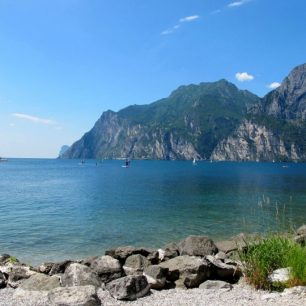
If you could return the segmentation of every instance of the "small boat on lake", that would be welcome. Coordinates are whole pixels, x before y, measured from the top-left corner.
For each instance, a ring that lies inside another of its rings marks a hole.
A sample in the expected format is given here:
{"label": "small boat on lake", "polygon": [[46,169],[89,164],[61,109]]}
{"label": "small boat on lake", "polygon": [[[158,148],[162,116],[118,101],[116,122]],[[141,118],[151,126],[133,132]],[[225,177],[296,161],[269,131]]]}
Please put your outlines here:
{"label": "small boat on lake", "polygon": [[198,165],[197,164],[196,160],[197,159],[193,158],[193,163],[192,161],[193,165],[194,166]]}
{"label": "small boat on lake", "polygon": [[127,157],[127,159],[125,159],[125,161],[124,165],[121,166],[124,168],[128,168],[130,165],[130,161]]}
{"label": "small boat on lake", "polygon": [[0,162],[7,162],[8,160],[8,159],[0,157]]}

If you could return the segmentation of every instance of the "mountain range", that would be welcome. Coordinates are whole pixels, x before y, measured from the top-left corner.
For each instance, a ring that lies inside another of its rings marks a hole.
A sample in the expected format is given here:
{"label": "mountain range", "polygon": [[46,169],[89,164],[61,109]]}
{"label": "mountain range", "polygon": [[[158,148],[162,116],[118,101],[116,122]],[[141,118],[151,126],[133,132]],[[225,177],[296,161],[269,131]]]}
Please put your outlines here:
{"label": "mountain range", "polygon": [[262,98],[246,90],[240,90],[233,84],[223,79],[219,81],[181,86],[171,93],[168,97],[146,105],[131,105],[117,112],[109,110],[103,113],[90,131],[86,133],[67,150],[61,154],[59,158],[97,158],[164,159],[187,159],[253,161],[306,161],[306,63],[293,69],[278,88],[272,91]]}

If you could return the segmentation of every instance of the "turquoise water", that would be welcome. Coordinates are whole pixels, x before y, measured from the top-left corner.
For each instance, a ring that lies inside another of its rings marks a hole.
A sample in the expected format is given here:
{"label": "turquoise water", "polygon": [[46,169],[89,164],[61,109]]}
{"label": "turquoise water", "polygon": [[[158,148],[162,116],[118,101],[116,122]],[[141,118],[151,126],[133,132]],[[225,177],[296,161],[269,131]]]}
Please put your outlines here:
{"label": "turquoise water", "polygon": [[0,164],[0,253],[9,253],[26,262],[33,264],[70,258],[83,258],[87,256],[103,254],[107,248],[123,245],[130,245],[160,247],[171,241],[178,241],[190,234],[207,235],[215,239],[227,238],[240,232],[262,232],[274,229],[289,223],[298,226],[306,222],[306,164],[262,163],[198,162],[196,167],[189,161],[132,161],[131,168],[121,168],[122,161],[104,161],[96,165],[95,161],[87,161],[82,165],[76,160],[13,159],[8,162]]}

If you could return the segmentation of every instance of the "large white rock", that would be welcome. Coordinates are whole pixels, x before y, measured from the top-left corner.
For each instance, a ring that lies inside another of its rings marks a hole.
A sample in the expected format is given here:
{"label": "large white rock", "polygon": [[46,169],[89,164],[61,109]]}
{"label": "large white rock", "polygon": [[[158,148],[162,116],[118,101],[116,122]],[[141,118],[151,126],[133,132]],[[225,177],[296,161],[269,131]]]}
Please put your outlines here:
{"label": "large white rock", "polygon": [[287,267],[289,268],[283,268],[275,270],[268,276],[268,280],[271,282],[285,282],[289,280],[290,279],[291,269],[291,268]]}

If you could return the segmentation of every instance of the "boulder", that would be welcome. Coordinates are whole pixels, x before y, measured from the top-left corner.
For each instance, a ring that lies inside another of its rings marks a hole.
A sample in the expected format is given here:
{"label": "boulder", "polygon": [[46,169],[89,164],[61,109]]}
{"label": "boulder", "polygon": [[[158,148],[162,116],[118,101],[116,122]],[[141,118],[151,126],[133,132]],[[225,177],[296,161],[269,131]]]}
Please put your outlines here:
{"label": "boulder", "polygon": [[85,286],[63,287],[56,288],[52,290],[48,293],[48,300],[51,305],[56,306],[95,306],[102,305],[97,295],[95,287],[90,285]]}
{"label": "boulder", "polygon": [[38,273],[33,275],[29,278],[23,281],[19,287],[19,288],[23,290],[36,291],[49,291],[55,288],[60,287],[60,281],[58,277],[54,276],[48,276],[44,274]]}
{"label": "boulder", "polygon": [[149,285],[145,276],[138,275],[136,276],[128,276],[114,280],[106,285],[106,289],[108,290],[113,297],[119,300],[136,300],[136,299],[146,295],[149,291],[150,289],[150,285]]}
{"label": "boulder", "polygon": [[53,264],[51,269],[48,274],[52,276],[53,275],[57,274],[64,273],[66,269],[70,264],[75,262],[76,261],[66,260],[61,262],[55,263]]}
{"label": "boulder", "polygon": [[126,246],[124,247],[119,247],[115,249],[111,249],[106,251],[105,254],[117,259],[122,263],[120,264],[124,264],[127,257],[128,257],[135,254],[139,254],[145,256],[146,258],[149,254],[154,252],[154,250],[150,250],[143,248],[138,248],[130,246]]}
{"label": "boulder", "polygon": [[99,257],[97,256],[92,256],[87,258],[86,258],[80,261],[81,264],[85,265],[90,267],[93,262]]}
{"label": "boulder", "polygon": [[101,282],[97,274],[93,272],[93,270],[87,266],[81,264],[75,263],[73,263],[68,267],[63,275],[62,274],[61,280],[62,286],[70,287],[73,286],[82,286],[91,285],[95,287],[99,287],[101,284]]}
{"label": "boulder", "polygon": [[238,250],[238,247],[235,241],[230,240],[226,240],[224,241],[219,241],[215,242],[215,244],[219,251],[220,253],[220,251],[226,254],[234,251]]}
{"label": "boulder", "polygon": [[110,256],[102,256],[97,258],[91,263],[90,267],[97,273],[100,278],[102,282],[108,282],[121,277],[122,275],[122,269],[119,260],[116,259]]}
{"label": "boulder", "polygon": [[158,265],[153,265],[146,267],[144,270],[144,276],[146,277],[151,289],[161,289],[165,287],[166,283],[166,278],[168,273],[168,269],[166,268],[164,268]]}
{"label": "boulder", "polygon": [[306,225],[303,225],[297,229],[297,235],[306,235]]}
{"label": "boulder", "polygon": [[226,289],[230,290],[234,287],[231,284],[223,281],[217,280],[208,280],[201,284],[200,284],[199,288],[202,289]]}
{"label": "boulder", "polygon": [[276,282],[287,282],[290,278],[291,272],[291,268],[287,267],[289,268],[283,268],[274,270],[268,277],[268,279],[271,283]]}
{"label": "boulder", "polygon": [[293,295],[299,295],[305,298],[306,298],[306,286],[297,286],[293,287],[284,289],[283,293],[281,294],[282,296]]}
{"label": "boulder", "polygon": [[0,265],[4,265],[8,263],[15,264],[15,263],[19,263],[19,260],[16,258],[8,254],[1,254],[0,257]]}
{"label": "boulder", "polygon": [[49,274],[54,264],[55,263],[49,262],[45,263],[43,263],[39,266],[36,269],[36,271],[40,273]]}
{"label": "boulder", "polygon": [[179,280],[181,280],[187,288],[197,287],[199,285],[210,277],[210,269],[208,264],[205,259],[193,256],[189,256],[185,255],[186,256],[179,256],[159,264],[160,267],[168,269],[167,280],[173,282]]}
{"label": "boulder", "polygon": [[168,243],[164,248],[164,250],[163,259],[160,261],[164,260],[166,260],[165,261],[173,258],[179,256],[179,248],[177,244],[175,243]]}
{"label": "boulder", "polygon": [[126,270],[126,269],[125,268],[129,268],[127,270],[131,270],[138,271],[143,271],[144,268],[149,266],[151,264],[147,258],[139,254],[135,254],[130,256],[126,259],[125,264],[123,268]]}
{"label": "boulder", "polygon": [[[220,260],[215,258],[214,256],[209,255],[205,257],[212,265],[212,273],[215,278],[221,280],[226,280],[232,282],[236,282],[242,275],[242,271],[238,268],[237,264],[230,264],[225,263]],[[234,262],[228,261],[232,263]]]}
{"label": "boulder", "polygon": [[301,246],[305,246],[306,244],[306,233],[304,236],[304,234],[302,235],[298,235],[293,238],[295,242],[301,245]]}
{"label": "boulder", "polygon": [[8,276],[7,283],[7,285],[13,288],[17,288],[23,280],[24,280],[37,273],[37,272],[34,271],[28,266],[23,265],[19,263],[16,264],[6,263],[5,266],[0,266],[0,271],[4,274]]}
{"label": "boulder", "polygon": [[216,259],[224,261],[228,259],[228,257],[225,252],[219,251],[215,256]]}
{"label": "boulder", "polygon": [[5,275],[1,272],[0,273],[0,289],[6,287],[6,279]]}
{"label": "boulder", "polygon": [[180,255],[198,256],[202,256],[203,257],[207,255],[211,255],[216,254],[218,250],[216,246],[212,240],[207,237],[203,236],[190,236],[185,239],[179,243],[179,251]]}

